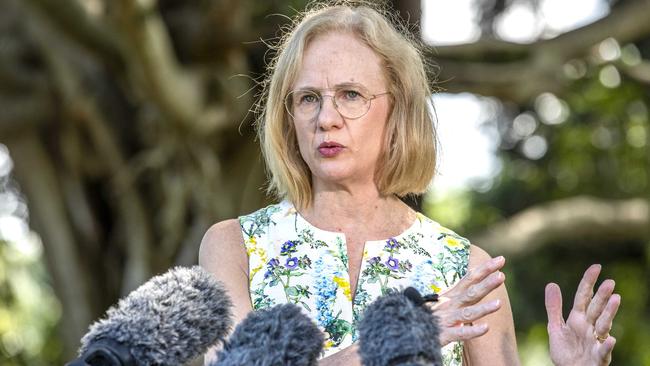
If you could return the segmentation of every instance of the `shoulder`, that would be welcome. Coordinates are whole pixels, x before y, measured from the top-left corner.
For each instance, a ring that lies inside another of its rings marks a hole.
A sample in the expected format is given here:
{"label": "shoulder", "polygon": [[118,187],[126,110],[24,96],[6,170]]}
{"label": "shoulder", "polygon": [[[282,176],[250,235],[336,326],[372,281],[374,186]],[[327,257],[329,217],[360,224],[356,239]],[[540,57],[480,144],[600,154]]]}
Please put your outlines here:
{"label": "shoulder", "polygon": [[202,239],[199,251],[199,263],[202,267],[209,268],[216,263],[218,263],[217,259],[221,257],[236,258],[246,254],[240,223],[238,219],[230,219],[216,223],[209,228]]}
{"label": "shoulder", "polygon": [[203,238],[202,243],[213,243],[217,242],[230,243],[234,242],[243,243],[243,238],[241,232],[241,227],[238,219],[229,219],[213,224],[207,231]]}
{"label": "shoulder", "polygon": [[417,217],[421,224],[422,230],[429,233],[435,240],[439,242],[445,247],[455,252],[463,253],[467,255],[472,247],[469,240],[450,229],[420,213],[416,213]]}
{"label": "shoulder", "polygon": [[472,268],[477,266],[487,261],[492,258],[485,250],[471,243],[470,248],[469,263],[469,267]]}

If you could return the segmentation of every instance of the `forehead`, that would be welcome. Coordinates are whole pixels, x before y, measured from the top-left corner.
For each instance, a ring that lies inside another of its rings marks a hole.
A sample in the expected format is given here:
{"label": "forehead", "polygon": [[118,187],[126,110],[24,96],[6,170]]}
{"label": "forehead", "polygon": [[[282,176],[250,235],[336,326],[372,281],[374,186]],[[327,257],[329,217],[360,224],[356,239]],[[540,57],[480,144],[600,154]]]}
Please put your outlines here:
{"label": "forehead", "polygon": [[380,57],[354,34],[347,32],[332,31],[317,36],[308,43],[303,55],[302,66],[298,71],[298,75],[293,87],[298,88],[330,88],[339,84],[350,83],[358,83],[373,91],[385,88],[384,73]]}

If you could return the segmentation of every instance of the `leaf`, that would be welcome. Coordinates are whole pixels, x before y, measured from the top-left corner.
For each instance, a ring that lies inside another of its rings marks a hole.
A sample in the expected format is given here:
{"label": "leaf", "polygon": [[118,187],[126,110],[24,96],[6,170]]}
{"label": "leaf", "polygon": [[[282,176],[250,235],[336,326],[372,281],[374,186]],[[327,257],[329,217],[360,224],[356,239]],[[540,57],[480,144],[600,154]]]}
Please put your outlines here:
{"label": "leaf", "polygon": [[294,297],[298,296],[299,292],[297,288],[295,286],[291,286],[287,288],[286,287],[285,291],[288,296]]}
{"label": "leaf", "polygon": [[300,301],[300,303],[307,311],[311,312],[311,308],[303,301]]}

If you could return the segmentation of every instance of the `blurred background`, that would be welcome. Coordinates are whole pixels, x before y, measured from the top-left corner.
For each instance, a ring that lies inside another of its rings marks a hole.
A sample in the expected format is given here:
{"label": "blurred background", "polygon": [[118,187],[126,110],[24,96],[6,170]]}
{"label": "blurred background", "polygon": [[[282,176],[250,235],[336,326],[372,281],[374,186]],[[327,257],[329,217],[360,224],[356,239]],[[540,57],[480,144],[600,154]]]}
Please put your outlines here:
{"label": "blurred background", "polygon": [[[154,275],[174,266],[195,264],[202,235],[213,222],[247,213],[271,202],[263,193],[265,174],[253,128],[254,109],[265,68],[282,28],[307,2],[302,0],[0,0],[0,364],[5,365],[56,365],[71,359],[90,323],[102,315],[109,306]],[[650,208],[650,2],[643,0],[388,0],[426,45],[426,59],[435,67],[440,92],[433,96],[440,143],[440,169],[429,193],[415,202],[427,215],[466,236],[492,254],[508,257],[506,274],[523,365],[550,365],[547,351],[544,285],[553,280],[564,289],[566,314],[582,271],[591,263],[602,263],[604,276],[614,278],[623,300],[612,334],[618,338],[613,365],[650,365]]]}

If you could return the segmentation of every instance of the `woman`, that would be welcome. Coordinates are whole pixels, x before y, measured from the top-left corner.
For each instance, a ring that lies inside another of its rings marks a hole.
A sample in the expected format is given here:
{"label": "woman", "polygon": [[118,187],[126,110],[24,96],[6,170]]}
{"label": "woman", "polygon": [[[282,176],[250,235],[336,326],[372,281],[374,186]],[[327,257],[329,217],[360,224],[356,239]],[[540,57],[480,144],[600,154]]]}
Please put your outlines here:
{"label": "woman", "polygon": [[[445,364],[508,365],[518,364],[512,315],[501,269],[506,261],[501,257],[494,258],[456,234],[410,209],[398,197],[425,191],[435,170],[435,130],[427,101],[431,93],[420,51],[378,12],[364,5],[322,6],[307,13],[285,37],[272,66],[258,132],[270,176],[270,188],[283,202],[235,219],[217,223],[205,235],[199,255],[200,264],[225,283],[233,299],[236,321],[242,320],[250,311],[289,301],[303,306],[326,334],[324,365],[359,365],[355,344],[357,319],[367,305],[390,288],[413,286],[423,293],[441,293],[441,301],[433,307],[441,321],[441,340]],[[592,302],[589,292],[595,281],[596,269],[589,269],[583,281],[578,314],[590,307],[590,317],[569,316],[570,323],[563,324],[558,289],[550,286],[548,295],[552,356],[559,364],[570,364],[586,354],[589,364],[606,364],[613,346],[612,337],[606,339],[619,299],[612,295],[613,283],[603,284]],[[591,351],[572,356],[579,344]],[[597,324],[599,318],[598,334],[583,335]]]}

